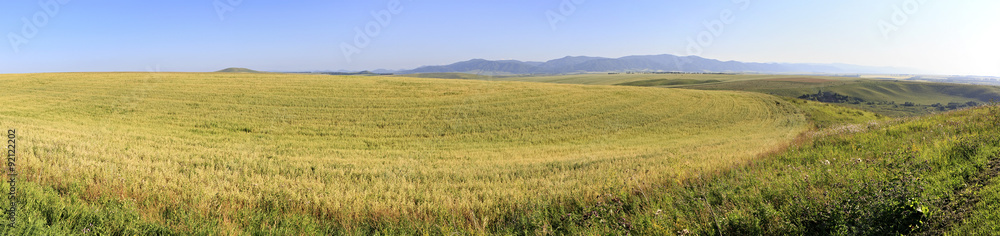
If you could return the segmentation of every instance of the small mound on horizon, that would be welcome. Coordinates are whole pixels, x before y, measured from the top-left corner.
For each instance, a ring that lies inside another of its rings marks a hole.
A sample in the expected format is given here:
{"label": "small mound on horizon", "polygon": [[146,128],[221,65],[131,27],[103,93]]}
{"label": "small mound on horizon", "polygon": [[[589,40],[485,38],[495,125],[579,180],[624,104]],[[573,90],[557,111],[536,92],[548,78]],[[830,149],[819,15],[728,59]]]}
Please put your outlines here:
{"label": "small mound on horizon", "polygon": [[262,72],[245,68],[244,68],[230,67],[232,68],[228,68],[215,72],[228,73],[262,73]]}

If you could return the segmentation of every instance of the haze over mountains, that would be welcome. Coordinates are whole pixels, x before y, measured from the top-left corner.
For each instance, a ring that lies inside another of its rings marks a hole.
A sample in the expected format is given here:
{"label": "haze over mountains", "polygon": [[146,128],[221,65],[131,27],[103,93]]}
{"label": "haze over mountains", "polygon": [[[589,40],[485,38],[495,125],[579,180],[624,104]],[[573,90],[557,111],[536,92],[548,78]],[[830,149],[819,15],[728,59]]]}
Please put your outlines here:
{"label": "haze over mountains", "polygon": [[498,74],[563,74],[597,72],[699,72],[736,73],[740,72],[761,73],[820,73],[849,74],[915,74],[920,72],[913,69],[886,67],[874,67],[843,64],[770,63],[753,63],[734,61],[723,61],[695,56],[679,56],[665,54],[661,55],[629,56],[618,58],[590,57],[582,56],[569,56],[544,62],[529,62],[514,60],[494,60],[475,59],[446,65],[434,66],[423,66],[412,70],[394,71],[400,74],[460,72],[465,73]]}

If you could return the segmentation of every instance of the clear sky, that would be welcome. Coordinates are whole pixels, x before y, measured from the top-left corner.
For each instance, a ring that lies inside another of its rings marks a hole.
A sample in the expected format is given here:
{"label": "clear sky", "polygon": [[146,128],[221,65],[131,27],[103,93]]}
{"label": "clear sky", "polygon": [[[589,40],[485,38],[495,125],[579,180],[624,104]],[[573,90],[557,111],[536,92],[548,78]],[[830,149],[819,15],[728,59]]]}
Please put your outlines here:
{"label": "clear sky", "polygon": [[874,66],[908,67],[941,74],[1000,75],[1000,1],[992,0],[698,0],[646,0],[620,1],[598,0],[353,0],[301,0],[297,1],[257,0],[34,0],[0,2],[0,31],[6,40],[0,44],[0,73],[83,71],[213,71],[232,66],[273,71],[327,70],[408,69],[423,65],[441,65],[475,58],[544,61],[570,55],[612,57],[661,54],[696,55],[708,58],[752,62],[840,63]]}

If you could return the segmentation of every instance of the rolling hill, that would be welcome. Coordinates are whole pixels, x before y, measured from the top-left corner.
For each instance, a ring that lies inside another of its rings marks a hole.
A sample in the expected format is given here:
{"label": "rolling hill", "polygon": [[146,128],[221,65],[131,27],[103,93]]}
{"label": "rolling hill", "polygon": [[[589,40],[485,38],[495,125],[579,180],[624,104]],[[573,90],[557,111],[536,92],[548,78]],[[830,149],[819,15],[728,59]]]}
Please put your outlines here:
{"label": "rolling hill", "polygon": [[0,118],[5,126],[17,128],[20,148],[18,163],[24,202],[18,229],[27,232],[48,221],[56,225],[44,227],[51,234],[71,234],[86,229],[108,234],[352,234],[516,230],[535,216],[567,206],[592,204],[615,194],[694,178],[702,173],[747,162],[791,139],[809,127],[804,114],[793,103],[768,95],[744,92],[684,90],[618,86],[599,86],[362,76],[229,73],[61,73],[0,75],[0,86],[14,88],[3,94]]}

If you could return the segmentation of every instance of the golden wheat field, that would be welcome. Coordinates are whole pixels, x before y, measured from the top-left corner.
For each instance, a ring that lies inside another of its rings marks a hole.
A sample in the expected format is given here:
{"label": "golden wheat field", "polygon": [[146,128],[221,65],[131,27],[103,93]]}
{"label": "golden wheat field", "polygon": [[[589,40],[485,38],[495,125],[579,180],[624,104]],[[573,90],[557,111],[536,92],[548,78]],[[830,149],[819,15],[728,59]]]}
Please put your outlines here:
{"label": "golden wheat field", "polygon": [[2,126],[16,128],[19,134],[21,178],[100,205],[99,198],[130,203],[142,213],[142,220],[161,223],[183,232],[199,224],[169,219],[168,211],[180,211],[211,220],[222,229],[237,233],[245,226],[239,213],[263,209],[349,228],[366,221],[458,222],[462,225],[482,227],[516,206],[570,199],[586,201],[609,191],[684,179],[705,170],[742,163],[795,137],[808,126],[800,110],[778,98],[756,93],[629,87],[383,77],[269,74],[207,73],[59,73],[0,75],[0,87],[6,88],[0,112]]}

